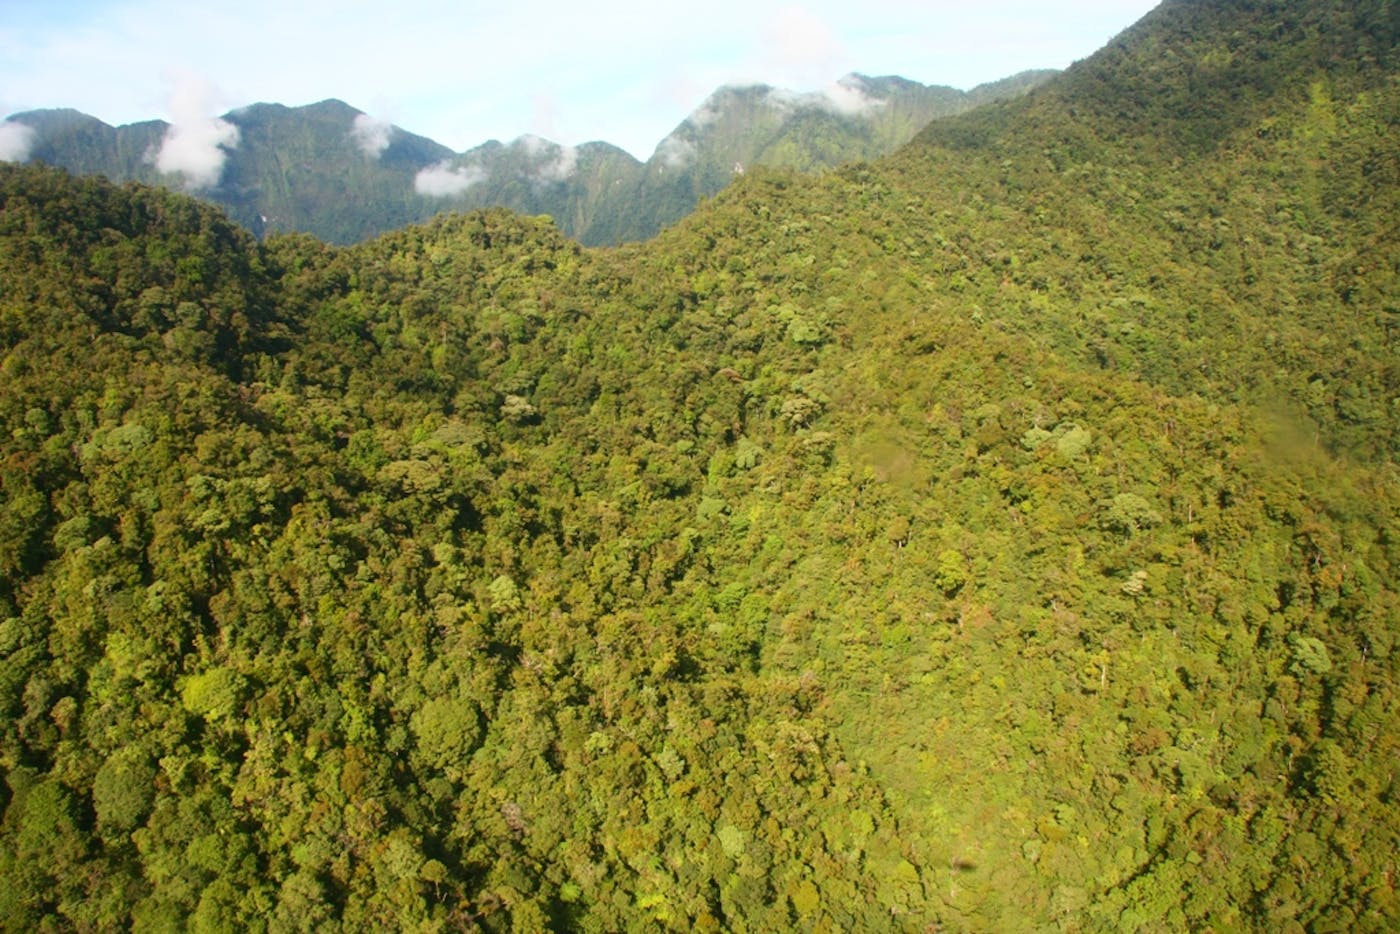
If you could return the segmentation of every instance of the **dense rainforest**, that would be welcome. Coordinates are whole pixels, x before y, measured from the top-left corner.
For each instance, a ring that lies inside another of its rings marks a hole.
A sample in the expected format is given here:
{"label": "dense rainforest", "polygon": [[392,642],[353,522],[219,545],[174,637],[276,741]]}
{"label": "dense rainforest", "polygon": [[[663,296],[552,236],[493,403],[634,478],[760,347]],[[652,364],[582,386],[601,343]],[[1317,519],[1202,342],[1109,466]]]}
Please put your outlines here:
{"label": "dense rainforest", "polygon": [[932,930],[1383,931],[1400,927],[1400,474],[1400,235],[1400,7],[1387,0],[1170,0],[1103,50],[1030,95],[935,123],[893,157],[816,176],[753,170],[652,242],[585,250],[546,220],[494,210],[442,217],[348,248],[293,234],[258,242],[213,208],[159,189],[74,178],[46,167],[0,167],[0,919],[5,930],[928,931]]}

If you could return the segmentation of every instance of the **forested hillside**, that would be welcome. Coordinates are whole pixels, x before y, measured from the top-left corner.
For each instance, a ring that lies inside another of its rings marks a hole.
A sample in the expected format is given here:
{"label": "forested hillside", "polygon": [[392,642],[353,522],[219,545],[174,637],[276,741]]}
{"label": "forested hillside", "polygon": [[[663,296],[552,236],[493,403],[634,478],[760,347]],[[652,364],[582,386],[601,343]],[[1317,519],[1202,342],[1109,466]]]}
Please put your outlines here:
{"label": "forested hillside", "polygon": [[1392,930],[1399,924],[1400,586],[1400,364],[1394,343],[1400,282],[1397,15],[1385,0],[1171,0],[1107,48],[1030,97],[935,124],[893,158],[820,175],[754,170],[650,243],[590,251],[544,220],[495,211],[447,216],[344,249],[298,234],[258,242],[211,207],[156,189],[75,178],[41,167],[0,167],[0,911],[6,929],[826,930]]}

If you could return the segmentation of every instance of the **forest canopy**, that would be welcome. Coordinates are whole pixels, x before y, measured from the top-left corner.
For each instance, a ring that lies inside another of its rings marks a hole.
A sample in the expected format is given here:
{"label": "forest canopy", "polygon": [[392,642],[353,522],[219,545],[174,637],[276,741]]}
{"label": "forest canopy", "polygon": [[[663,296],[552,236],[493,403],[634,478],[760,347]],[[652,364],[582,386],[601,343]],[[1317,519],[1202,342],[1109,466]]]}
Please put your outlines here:
{"label": "forest canopy", "polygon": [[298,234],[257,242],[216,210],[175,194],[28,167],[0,166],[0,914],[10,930],[113,929],[729,930],[1388,930],[1396,927],[1400,725],[1397,251],[1396,14],[1388,2],[1175,0],[1037,93],[935,124],[893,158],[813,176],[754,170],[653,242],[584,250],[549,221],[496,210],[446,216],[343,249]]}

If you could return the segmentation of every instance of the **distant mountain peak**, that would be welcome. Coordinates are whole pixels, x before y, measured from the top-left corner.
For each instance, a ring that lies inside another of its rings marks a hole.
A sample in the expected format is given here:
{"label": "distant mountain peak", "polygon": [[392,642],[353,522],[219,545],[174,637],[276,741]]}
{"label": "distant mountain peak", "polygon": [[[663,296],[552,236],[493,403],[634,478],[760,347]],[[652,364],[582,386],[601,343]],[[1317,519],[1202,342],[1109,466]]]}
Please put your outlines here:
{"label": "distant mountain peak", "polygon": [[[445,210],[502,205],[527,214],[552,214],[567,233],[593,244],[646,238],[689,213],[700,198],[718,193],[741,167],[760,165],[811,170],[882,156],[906,142],[930,120],[969,109],[974,96],[893,76],[874,77],[852,72],[817,90],[795,91],[764,84],[728,85],[718,88],[660,143],[645,164],[605,141],[572,146],[527,133],[507,143],[491,140],[460,154],[335,98],[297,106],[260,102],[240,107],[200,126],[182,127],[159,121],[114,128],[74,110],[59,110],[17,115],[0,128],[0,157],[41,160],[81,174],[98,174],[199,191],[258,234],[303,229],[334,242],[351,242]],[[1007,96],[1025,89],[1007,87]]]}

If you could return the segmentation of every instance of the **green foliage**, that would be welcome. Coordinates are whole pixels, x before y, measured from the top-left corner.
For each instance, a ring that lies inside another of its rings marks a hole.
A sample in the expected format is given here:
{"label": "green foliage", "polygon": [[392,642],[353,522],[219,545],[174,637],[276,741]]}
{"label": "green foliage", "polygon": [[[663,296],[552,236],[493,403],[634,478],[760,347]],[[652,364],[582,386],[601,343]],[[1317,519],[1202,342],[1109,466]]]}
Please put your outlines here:
{"label": "green foliage", "polygon": [[1292,664],[1299,674],[1325,674],[1331,670],[1332,665],[1326,645],[1319,639],[1309,636],[1303,636],[1295,632],[1289,635],[1289,642],[1292,648],[1293,660]]}
{"label": "green foliage", "polygon": [[222,665],[186,678],[181,691],[181,700],[185,709],[212,722],[228,719],[235,715],[240,705],[240,696],[244,687],[243,678],[236,672]]}
{"label": "green foliage", "polygon": [[968,582],[968,573],[964,556],[955,549],[945,549],[937,555],[937,565],[934,577],[935,585],[946,595],[951,596],[961,589]]}
{"label": "green foliage", "polygon": [[[545,221],[491,211],[443,218],[345,250],[297,236],[256,243],[190,200],[27,168],[0,169],[0,805],[0,916],[14,929],[855,930],[1394,929],[1400,910],[1389,883],[1400,834],[1392,765],[1400,751],[1394,357],[1383,322],[1394,283],[1391,167],[1389,47],[1369,38],[1370,64],[1297,50],[1356,42],[1361,19],[1335,5],[1172,3],[1108,52],[1107,78],[1142,90],[1118,123],[1093,93],[1076,121],[1058,84],[1025,103],[934,131],[892,161],[809,178],[754,169],[703,210],[647,246],[584,251]],[[1130,74],[1230,67],[1247,90],[1209,147]],[[1256,75],[1270,60],[1297,80]]]}
{"label": "green foliage", "polygon": [[459,698],[444,697],[431,699],[412,715],[411,726],[419,750],[425,761],[433,767],[459,769],[463,767],[469,754],[480,741],[482,733],[478,712],[471,701]]}
{"label": "green foliage", "polygon": [[93,806],[101,828],[118,832],[130,831],[140,824],[149,812],[154,799],[156,770],[145,752],[138,748],[128,747],[116,752],[103,763],[93,778],[92,791]]}
{"label": "green foliage", "polygon": [[1144,497],[1134,493],[1122,493],[1113,497],[1112,501],[1105,506],[1102,521],[1105,528],[1129,534],[1149,528],[1161,522],[1161,516]]}

